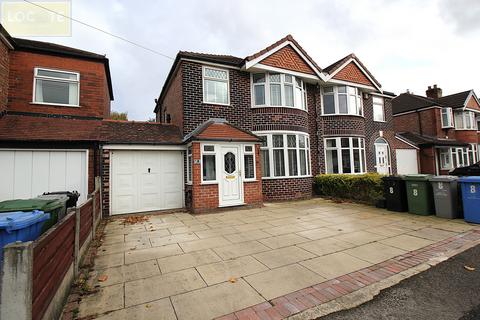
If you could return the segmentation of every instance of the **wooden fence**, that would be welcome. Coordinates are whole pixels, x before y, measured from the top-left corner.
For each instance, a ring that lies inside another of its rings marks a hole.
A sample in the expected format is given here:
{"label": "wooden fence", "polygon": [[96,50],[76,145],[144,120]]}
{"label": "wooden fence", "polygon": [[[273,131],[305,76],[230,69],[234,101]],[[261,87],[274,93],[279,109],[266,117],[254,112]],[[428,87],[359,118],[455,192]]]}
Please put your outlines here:
{"label": "wooden fence", "polygon": [[88,200],[80,206],[69,210],[64,218],[51,228],[34,242],[14,243],[4,247],[4,257],[0,307],[0,319],[32,320],[51,319],[58,319],[60,315],[72,283],[77,276],[82,257],[95,234],[96,227],[101,219],[101,196],[99,184],[97,179],[95,191],[88,196]]}

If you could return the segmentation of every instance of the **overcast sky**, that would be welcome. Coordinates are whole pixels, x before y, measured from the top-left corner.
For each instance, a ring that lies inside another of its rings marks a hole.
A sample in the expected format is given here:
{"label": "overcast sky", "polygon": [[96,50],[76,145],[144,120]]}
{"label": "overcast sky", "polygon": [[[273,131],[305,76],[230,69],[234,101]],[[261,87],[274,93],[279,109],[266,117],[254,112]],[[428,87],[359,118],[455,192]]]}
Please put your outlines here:
{"label": "overcast sky", "polygon": [[[184,1],[158,1],[72,0],[72,16],[106,30],[173,57],[181,50],[234,55],[244,57],[258,51],[288,34],[292,35],[322,68],[353,51],[380,82],[384,90],[401,93],[409,89],[415,93],[423,95],[428,85],[437,84],[443,89],[444,95],[470,89],[480,93],[480,65],[478,61],[480,45],[480,0],[449,0],[427,1],[412,0],[332,1],[310,0],[238,1],[220,0]],[[142,120],[153,117],[154,99],[158,96],[173,61],[141,49],[73,22],[72,37],[36,38],[37,40],[50,41],[107,55],[110,60],[115,99],[112,104],[112,110],[127,112],[131,120]]]}

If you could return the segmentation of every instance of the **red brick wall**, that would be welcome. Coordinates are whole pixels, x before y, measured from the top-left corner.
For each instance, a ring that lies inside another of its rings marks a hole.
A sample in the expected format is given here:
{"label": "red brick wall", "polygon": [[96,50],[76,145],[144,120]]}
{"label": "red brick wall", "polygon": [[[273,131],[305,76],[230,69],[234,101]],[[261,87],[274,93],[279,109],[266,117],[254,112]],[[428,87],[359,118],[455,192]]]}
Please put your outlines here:
{"label": "red brick wall", "polygon": [[437,108],[430,108],[432,109],[423,110],[419,112],[414,112],[402,115],[394,116],[394,125],[396,132],[407,132],[405,131],[413,132],[425,135],[445,137],[445,133],[448,133],[448,131],[444,131],[441,127],[441,121],[440,114],[441,110]]}
{"label": "red brick wall", "polygon": [[456,133],[456,139],[459,141],[467,143],[478,143],[478,134],[476,130],[457,130]]}
{"label": "red brick wall", "polygon": [[374,85],[365,75],[358,67],[354,62],[351,62],[347,65],[336,74],[333,78],[339,80],[347,81],[351,82],[370,86],[374,86]]}
{"label": "red brick wall", "polygon": [[305,73],[314,75],[316,73],[310,67],[299,55],[290,45],[288,45],[272,54],[259,63],[274,67]]}
{"label": "red brick wall", "polygon": [[308,198],[312,196],[312,192],[313,178],[309,177],[305,178],[276,179],[263,179],[263,189],[264,201],[272,201],[287,200],[304,199]]}
{"label": "red brick wall", "polygon": [[6,109],[7,103],[9,75],[9,50],[7,46],[6,46],[4,42],[0,41],[0,118],[2,114]]}
{"label": "red brick wall", "polygon": [[[108,117],[110,108],[110,102],[104,65],[103,63],[73,58],[55,56],[19,51],[12,51],[10,57],[9,92],[9,110],[14,111],[43,113],[50,114],[58,114],[95,117],[101,118]],[[78,72],[80,73],[80,108],[71,107],[39,105],[31,103],[33,98],[33,79],[35,67],[43,67]]]}
{"label": "red brick wall", "polygon": [[435,150],[432,146],[428,148],[424,148],[420,150],[420,172],[423,174],[436,174],[435,169],[436,166],[435,161]]}
{"label": "red brick wall", "polygon": [[480,111],[480,106],[477,102],[473,96],[468,100],[467,104],[467,108],[469,108],[473,109],[478,110]]}
{"label": "red brick wall", "polygon": [[260,145],[257,144],[255,147],[255,169],[256,181],[252,182],[244,182],[244,202],[249,205],[259,205],[263,202],[262,185],[261,172],[260,149]]}
{"label": "red brick wall", "polygon": [[176,73],[173,77],[170,85],[165,95],[164,99],[162,103],[159,122],[165,123],[165,114],[169,114],[171,119],[171,123],[179,127],[183,132],[183,123],[184,119],[183,114],[183,102],[182,79],[182,66],[183,62],[181,62]]}

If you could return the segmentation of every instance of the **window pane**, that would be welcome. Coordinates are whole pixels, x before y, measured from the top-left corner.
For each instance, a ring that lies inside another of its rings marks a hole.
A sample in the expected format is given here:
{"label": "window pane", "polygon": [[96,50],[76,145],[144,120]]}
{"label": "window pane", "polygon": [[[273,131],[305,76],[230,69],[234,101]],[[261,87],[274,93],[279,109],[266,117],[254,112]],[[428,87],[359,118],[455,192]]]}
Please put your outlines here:
{"label": "window pane", "polygon": [[210,78],[214,78],[223,80],[227,80],[227,71],[223,70],[213,69],[209,68],[205,68],[205,76]]}
{"label": "window pane", "polygon": [[268,145],[268,141],[267,136],[260,136],[261,140],[262,140],[261,143],[261,147],[267,147]]}
{"label": "window pane", "polygon": [[334,95],[330,94],[329,95],[325,95],[323,96],[324,108],[324,114],[334,114],[335,112]]}
{"label": "window pane", "polygon": [[356,88],[354,87],[348,87],[348,93],[351,95],[356,95]]}
{"label": "window pane", "polygon": [[290,147],[296,147],[296,135],[287,135],[287,146]]}
{"label": "window pane", "polygon": [[356,149],[353,150],[354,166],[354,172],[356,173],[360,173],[361,171],[360,153],[360,150]]}
{"label": "window pane", "polygon": [[245,146],[245,152],[253,152],[253,147],[251,146]]}
{"label": "window pane", "polygon": [[265,74],[254,74],[253,77],[253,82],[256,83],[264,83],[265,81]]}
{"label": "window pane", "polygon": [[273,147],[283,147],[283,135],[273,135],[272,137],[273,143]]}
{"label": "window pane", "polygon": [[265,177],[270,177],[270,169],[269,154],[269,150],[261,150],[261,164],[262,176]]}
{"label": "window pane", "polygon": [[381,105],[375,104],[373,105],[374,121],[384,121],[384,115],[383,106]]}
{"label": "window pane", "polygon": [[339,113],[343,114],[347,114],[348,112],[347,99],[347,95],[340,94],[338,95],[339,107]]}
{"label": "window pane", "polygon": [[305,143],[305,136],[301,135],[299,135],[299,147],[301,148],[305,148],[306,144]]}
{"label": "window pane", "polygon": [[37,75],[40,76],[51,77],[64,79],[71,80],[78,80],[78,75],[76,74],[64,72],[55,71],[40,69],[37,70]]}
{"label": "window pane", "polygon": [[358,140],[357,138],[353,138],[352,141],[353,146],[354,148],[358,148],[359,146]]}
{"label": "window pane", "polygon": [[187,153],[187,165],[188,169],[187,170],[188,174],[187,179],[188,181],[192,181],[192,151],[191,147],[189,147]]}
{"label": "window pane", "polygon": [[298,174],[297,157],[297,153],[296,149],[290,150],[288,150],[289,171],[289,175],[292,176],[297,176]]}
{"label": "window pane", "polygon": [[293,86],[292,85],[284,85],[285,97],[285,102],[286,106],[288,106],[293,107],[294,105]]}
{"label": "window pane", "polygon": [[292,83],[292,76],[290,75],[285,75],[285,82],[288,83]]}
{"label": "window pane", "polygon": [[299,151],[300,163],[300,175],[307,175],[307,168],[306,163],[307,159],[306,156],[306,152],[305,150],[301,150]]}
{"label": "window pane", "polygon": [[327,173],[339,173],[338,168],[338,157],[337,150],[328,150],[326,151],[327,161]]}
{"label": "window pane", "polygon": [[285,176],[285,169],[284,150],[282,149],[275,149],[273,150],[274,170],[274,176]]}
{"label": "window pane", "polygon": [[280,74],[276,73],[277,74],[270,74],[270,82],[275,82],[279,83],[281,82],[280,78]]}
{"label": "window pane", "polygon": [[279,84],[270,84],[270,95],[271,93],[270,100],[270,104],[274,106],[279,106],[282,104],[281,101],[281,85]]}
{"label": "window pane", "polygon": [[456,112],[455,115],[455,126],[460,129],[463,128],[464,128],[463,116],[462,112]]}
{"label": "window pane", "polygon": [[346,93],[347,91],[346,86],[339,86],[338,89],[338,93]]}
{"label": "window pane", "polygon": [[78,83],[64,82],[40,79],[36,79],[35,101],[39,102],[65,104],[78,105]]}
{"label": "window pane", "polygon": [[336,139],[326,139],[326,146],[329,147],[336,147]]}
{"label": "window pane", "polygon": [[343,173],[352,173],[351,170],[350,151],[350,150],[346,149],[348,150],[342,150],[342,167]]}
{"label": "window pane", "polygon": [[265,86],[263,85],[255,85],[254,87],[255,105],[265,105]]}
{"label": "window pane", "polygon": [[301,108],[304,109],[304,100],[303,89],[300,87],[296,87],[295,90],[295,105],[297,108]]}
{"label": "window pane", "polygon": [[206,79],[204,83],[205,83],[205,93],[204,91],[205,96],[205,100],[206,102],[227,104],[228,102],[228,87],[227,82],[223,81],[219,81],[211,80]]}
{"label": "window pane", "polygon": [[333,87],[326,87],[323,89],[324,93],[333,93]]}
{"label": "window pane", "polygon": [[202,161],[203,163],[203,180],[206,181],[210,181],[215,180],[216,176],[216,174],[215,155],[203,155]]}
{"label": "window pane", "polygon": [[349,138],[341,138],[341,146],[342,148],[347,147],[351,146],[350,145],[349,140]]}
{"label": "window pane", "polygon": [[213,152],[215,150],[213,145],[205,145],[204,147],[204,151],[210,152],[208,151]]}
{"label": "window pane", "polygon": [[245,178],[248,179],[253,179],[254,177],[254,168],[255,170],[254,162],[254,158],[253,154],[246,154],[248,155],[244,155],[245,174]]}
{"label": "window pane", "polygon": [[356,104],[356,96],[354,95],[349,95],[349,104],[348,109],[349,107],[349,114],[359,115],[358,114],[358,110]]}

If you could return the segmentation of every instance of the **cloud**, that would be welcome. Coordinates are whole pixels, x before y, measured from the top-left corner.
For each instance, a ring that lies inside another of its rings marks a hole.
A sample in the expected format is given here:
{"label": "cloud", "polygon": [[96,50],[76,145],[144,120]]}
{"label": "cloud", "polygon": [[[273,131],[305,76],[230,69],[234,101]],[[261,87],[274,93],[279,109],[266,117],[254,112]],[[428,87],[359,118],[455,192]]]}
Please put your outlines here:
{"label": "cloud", "polygon": [[478,31],[480,28],[480,2],[476,0],[441,0],[439,4],[441,15],[446,21],[455,24],[455,29],[458,34],[467,33],[472,33]]}

